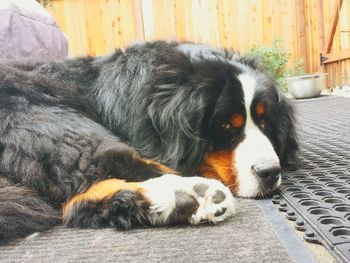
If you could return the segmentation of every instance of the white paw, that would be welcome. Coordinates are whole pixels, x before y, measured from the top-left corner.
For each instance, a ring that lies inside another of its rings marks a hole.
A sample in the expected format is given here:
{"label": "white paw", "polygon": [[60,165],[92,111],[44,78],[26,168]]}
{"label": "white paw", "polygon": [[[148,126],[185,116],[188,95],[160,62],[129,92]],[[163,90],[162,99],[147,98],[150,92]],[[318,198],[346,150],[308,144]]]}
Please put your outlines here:
{"label": "white paw", "polygon": [[144,196],[150,201],[150,213],[149,217],[152,224],[157,225],[162,225],[188,222],[192,224],[197,224],[203,222],[207,222],[216,223],[227,219],[235,214],[235,201],[230,190],[217,180],[198,177],[182,177],[170,174],[166,174],[158,178],[151,179],[146,181],[141,184],[144,191]]}

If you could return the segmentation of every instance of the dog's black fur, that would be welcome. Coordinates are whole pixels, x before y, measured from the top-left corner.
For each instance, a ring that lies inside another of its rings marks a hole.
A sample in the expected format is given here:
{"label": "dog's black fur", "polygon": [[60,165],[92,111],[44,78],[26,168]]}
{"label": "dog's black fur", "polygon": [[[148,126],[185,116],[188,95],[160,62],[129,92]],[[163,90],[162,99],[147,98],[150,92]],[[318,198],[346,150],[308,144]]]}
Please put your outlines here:
{"label": "dog's black fur", "polygon": [[[133,181],[141,181],[163,174],[153,165],[144,165],[140,156],[157,161],[175,169],[185,176],[194,175],[208,152],[225,148],[233,149],[240,139],[224,141],[212,126],[223,116],[228,104],[242,107],[240,83],[234,77],[242,70],[220,59],[202,58],[194,61],[186,54],[176,49],[177,43],[154,42],[132,47],[124,51],[117,50],[111,55],[97,58],[87,57],[52,63],[41,63],[32,65],[0,64],[0,243],[34,232],[48,229],[61,221],[61,204],[89,187],[92,183],[107,178],[118,178]],[[274,101],[270,116],[270,126],[265,133],[273,143],[283,165],[287,164],[294,158],[297,148],[291,106],[274,87],[275,83],[270,80],[266,84],[270,89],[260,95]],[[255,67],[253,62],[243,57],[235,61]],[[229,86],[238,86],[233,93],[224,87]],[[227,52],[223,55],[230,59],[234,53]]]}

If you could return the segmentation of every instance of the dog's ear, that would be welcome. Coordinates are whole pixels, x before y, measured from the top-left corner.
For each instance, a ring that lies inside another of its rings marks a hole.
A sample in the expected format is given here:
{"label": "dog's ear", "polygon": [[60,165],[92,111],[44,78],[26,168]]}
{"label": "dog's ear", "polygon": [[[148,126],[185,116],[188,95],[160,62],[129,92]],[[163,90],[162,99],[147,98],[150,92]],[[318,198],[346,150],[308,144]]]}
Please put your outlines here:
{"label": "dog's ear", "polygon": [[148,114],[151,120],[153,128],[157,131],[158,135],[161,139],[163,152],[162,161],[179,170],[191,170],[201,163],[207,144],[204,134],[205,130],[202,125],[206,120],[206,116],[210,102],[210,98],[205,81],[206,80],[193,82],[193,71],[190,65],[163,65],[157,69],[155,80],[155,84],[152,88],[151,101],[147,108]]}
{"label": "dog's ear", "polygon": [[297,157],[299,152],[299,148],[298,139],[296,128],[296,122],[294,108],[291,102],[283,94],[279,94],[278,107],[278,118],[279,122],[278,127],[278,135],[276,136],[278,144],[278,146],[276,150],[280,160],[282,168],[288,168],[293,167],[297,165]]}

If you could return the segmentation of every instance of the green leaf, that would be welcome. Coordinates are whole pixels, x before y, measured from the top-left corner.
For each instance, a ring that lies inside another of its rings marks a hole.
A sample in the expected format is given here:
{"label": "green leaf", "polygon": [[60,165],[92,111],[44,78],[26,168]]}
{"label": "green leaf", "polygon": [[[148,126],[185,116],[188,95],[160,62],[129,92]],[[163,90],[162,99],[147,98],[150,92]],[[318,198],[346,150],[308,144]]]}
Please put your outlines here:
{"label": "green leaf", "polygon": [[304,63],[302,59],[292,60],[291,58],[291,54],[286,51],[282,46],[282,40],[274,40],[271,46],[258,45],[254,45],[248,49],[247,55],[255,56],[260,57],[261,63],[262,68],[273,75],[280,87],[282,91],[287,91],[287,83],[285,78],[289,76],[301,75],[304,74]]}

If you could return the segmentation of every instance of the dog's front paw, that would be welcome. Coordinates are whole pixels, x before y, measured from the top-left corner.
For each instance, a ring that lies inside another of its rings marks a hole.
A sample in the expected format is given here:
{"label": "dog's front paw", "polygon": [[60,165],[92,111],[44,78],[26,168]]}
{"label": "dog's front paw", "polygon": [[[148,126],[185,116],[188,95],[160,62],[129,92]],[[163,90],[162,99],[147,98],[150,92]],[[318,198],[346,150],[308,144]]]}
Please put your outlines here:
{"label": "dog's front paw", "polygon": [[218,181],[208,179],[208,181],[195,184],[193,188],[197,195],[196,198],[199,204],[198,209],[192,214],[191,218],[190,223],[195,224],[206,221],[215,223],[222,221],[231,216],[235,214],[235,206],[234,199],[231,193],[228,188],[227,188]]}
{"label": "dog's front paw", "polygon": [[220,182],[216,180],[199,177],[184,177],[168,174],[161,177],[148,180],[142,183],[142,187],[145,191],[144,194],[151,204],[148,217],[152,225],[164,225],[180,223],[187,223],[196,224],[204,222],[216,223],[227,219],[235,214],[235,201],[229,189]]}

